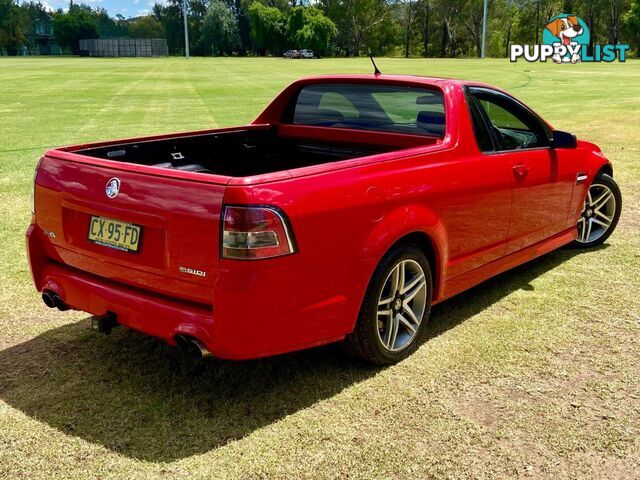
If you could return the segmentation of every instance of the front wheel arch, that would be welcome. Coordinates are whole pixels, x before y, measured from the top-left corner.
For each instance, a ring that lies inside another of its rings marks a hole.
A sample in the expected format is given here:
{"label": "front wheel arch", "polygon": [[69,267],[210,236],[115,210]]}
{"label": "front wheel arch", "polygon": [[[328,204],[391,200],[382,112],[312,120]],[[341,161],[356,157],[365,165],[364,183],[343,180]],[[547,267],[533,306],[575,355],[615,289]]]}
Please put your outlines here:
{"label": "front wheel arch", "polygon": [[604,163],[606,164],[602,165],[596,174],[594,178],[597,177],[602,174],[605,174],[613,178],[613,168],[611,164],[609,163]]}
{"label": "front wheel arch", "polygon": [[[578,237],[570,245],[575,248],[590,248],[604,243],[614,231],[620,218],[622,207],[622,196],[618,185],[610,175],[604,173],[600,173],[594,177],[593,182],[589,185],[583,209],[578,220]],[[592,188],[594,192],[593,196],[597,199],[592,200]],[[591,237],[594,231],[596,236]]]}

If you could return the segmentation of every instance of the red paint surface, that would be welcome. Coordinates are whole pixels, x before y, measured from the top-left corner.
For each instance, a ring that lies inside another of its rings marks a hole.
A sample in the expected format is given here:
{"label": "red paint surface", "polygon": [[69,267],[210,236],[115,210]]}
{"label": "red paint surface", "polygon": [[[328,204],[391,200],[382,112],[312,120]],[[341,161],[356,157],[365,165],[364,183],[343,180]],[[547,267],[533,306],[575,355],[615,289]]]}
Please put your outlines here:
{"label": "red paint surface", "polygon": [[[198,337],[217,357],[240,359],[280,353],[338,340],[352,331],[371,274],[386,251],[404,235],[420,233],[434,251],[434,302],[439,302],[498,273],[568,243],[576,237],[576,224],[588,186],[600,168],[608,162],[595,145],[580,141],[576,150],[539,149],[486,155],[477,150],[463,89],[463,81],[414,77],[358,75],[307,78],[286,88],[248,129],[275,125],[282,136],[395,146],[403,150],[253,177],[236,178],[171,170],[97,159],[73,153],[87,145],[50,150],[42,159],[36,181],[36,215],[27,232],[28,253],[36,288],[55,290],[70,306],[96,315],[115,311],[120,323],[173,343],[177,333]],[[320,82],[372,82],[441,88],[445,94],[447,130],[443,140],[419,136],[280,124],[288,102],[301,85]],[[220,217],[223,204],[276,206],[287,215],[298,249],[293,255],[254,261],[220,259]],[[124,253],[87,242],[88,219],[94,214],[142,225],[143,236],[139,254]],[[123,184],[116,199],[107,199],[104,192],[107,181],[116,174]],[[208,273],[205,278],[179,272],[180,265]],[[588,173],[588,181],[576,186],[577,171]]]}

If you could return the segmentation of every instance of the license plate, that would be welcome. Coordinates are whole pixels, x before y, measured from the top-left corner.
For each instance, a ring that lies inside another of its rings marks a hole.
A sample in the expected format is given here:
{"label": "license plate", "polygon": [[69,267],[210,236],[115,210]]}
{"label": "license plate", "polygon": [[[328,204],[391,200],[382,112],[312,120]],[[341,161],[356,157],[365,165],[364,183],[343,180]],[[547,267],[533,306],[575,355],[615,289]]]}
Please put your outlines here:
{"label": "license plate", "polygon": [[88,240],[94,243],[107,247],[127,252],[136,252],[138,251],[142,227],[129,223],[97,216],[91,216],[89,226]]}

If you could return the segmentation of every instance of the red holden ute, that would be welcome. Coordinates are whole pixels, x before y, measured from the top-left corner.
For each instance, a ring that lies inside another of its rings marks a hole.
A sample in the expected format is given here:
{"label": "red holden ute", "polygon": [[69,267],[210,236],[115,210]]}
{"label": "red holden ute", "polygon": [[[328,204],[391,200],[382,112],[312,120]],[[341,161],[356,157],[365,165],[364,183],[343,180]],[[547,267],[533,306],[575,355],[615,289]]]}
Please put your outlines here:
{"label": "red holden ute", "polygon": [[33,218],[27,232],[28,253],[35,285],[47,306],[90,312],[95,328],[106,331],[119,324],[157,337],[197,355],[243,360],[341,341],[360,358],[382,364],[400,361],[415,349],[423,337],[431,306],[506,270],[562,246],[591,247],[605,241],[615,228],[621,211],[621,193],[613,178],[612,166],[597,146],[553,128],[523,103],[493,86],[457,80],[387,75],[342,75],[307,78],[292,83],[249,125],[245,126],[73,146],[49,150],[38,164],[34,184]]}

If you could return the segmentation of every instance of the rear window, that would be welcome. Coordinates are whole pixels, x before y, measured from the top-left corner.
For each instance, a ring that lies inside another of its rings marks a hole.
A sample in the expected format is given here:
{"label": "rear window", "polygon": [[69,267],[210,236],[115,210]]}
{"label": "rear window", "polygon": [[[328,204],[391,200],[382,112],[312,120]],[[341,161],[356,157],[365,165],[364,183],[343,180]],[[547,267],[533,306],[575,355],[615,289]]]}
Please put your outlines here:
{"label": "rear window", "polygon": [[446,128],[443,92],[433,89],[397,86],[360,84],[320,84],[304,86],[297,97],[293,118],[293,124],[381,131],[443,137]]}

